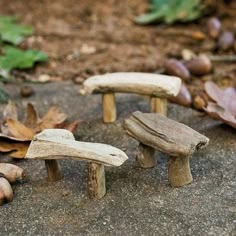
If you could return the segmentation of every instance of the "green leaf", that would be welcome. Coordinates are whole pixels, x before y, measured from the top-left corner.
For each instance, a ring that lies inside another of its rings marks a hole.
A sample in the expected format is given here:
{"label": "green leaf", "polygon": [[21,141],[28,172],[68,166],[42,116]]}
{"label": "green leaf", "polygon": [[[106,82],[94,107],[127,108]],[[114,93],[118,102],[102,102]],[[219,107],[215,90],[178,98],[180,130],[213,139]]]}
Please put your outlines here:
{"label": "green leaf", "polygon": [[33,67],[34,63],[42,61],[47,61],[47,56],[43,52],[36,50],[29,50],[23,51],[13,47],[10,46],[4,47],[2,51],[6,55],[0,56],[0,71],[4,71],[7,75],[12,69],[25,69]]}
{"label": "green leaf", "polygon": [[4,89],[0,88],[0,103],[7,103],[9,95],[7,93]]}
{"label": "green leaf", "polygon": [[25,36],[31,35],[33,33],[33,29],[31,27],[19,25],[20,24],[16,24],[16,18],[14,17],[4,16],[0,16],[0,36],[2,41],[8,42],[13,44],[16,45],[22,42]]}
{"label": "green leaf", "polygon": [[151,8],[150,6],[151,11],[149,13],[139,16],[135,19],[136,22],[140,24],[148,24],[162,21],[166,23],[170,24],[176,21],[185,22],[191,21],[196,19],[200,17],[202,12],[202,7],[200,6],[201,0],[190,0],[192,1],[186,0],[151,0]]}

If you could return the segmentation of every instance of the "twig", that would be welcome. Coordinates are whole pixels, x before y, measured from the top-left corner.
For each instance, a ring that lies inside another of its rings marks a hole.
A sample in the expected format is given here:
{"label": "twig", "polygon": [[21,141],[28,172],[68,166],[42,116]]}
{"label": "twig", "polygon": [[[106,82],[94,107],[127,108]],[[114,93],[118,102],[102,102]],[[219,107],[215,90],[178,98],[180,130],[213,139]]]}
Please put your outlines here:
{"label": "twig", "polygon": [[217,61],[222,62],[220,61],[231,62],[235,62],[236,60],[236,55],[218,55],[220,56],[216,55],[218,56],[214,55],[210,55],[208,56],[211,61]]}

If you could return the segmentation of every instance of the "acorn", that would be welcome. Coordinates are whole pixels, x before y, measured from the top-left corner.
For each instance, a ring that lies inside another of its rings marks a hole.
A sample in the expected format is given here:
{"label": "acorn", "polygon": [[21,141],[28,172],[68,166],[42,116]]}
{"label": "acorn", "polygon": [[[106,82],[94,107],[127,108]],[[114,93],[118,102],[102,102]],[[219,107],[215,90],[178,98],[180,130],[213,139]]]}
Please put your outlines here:
{"label": "acorn", "polygon": [[33,93],[34,95],[34,91],[32,87],[30,86],[24,85],[26,86],[21,87],[20,91],[20,95],[23,97],[30,97]]}
{"label": "acorn", "polygon": [[194,75],[200,76],[203,75],[208,74],[212,69],[212,64],[210,59],[205,55],[200,55],[200,56],[193,58],[193,59],[186,62],[185,61],[185,65],[190,72]]}
{"label": "acorn", "polygon": [[5,177],[0,177],[0,205],[4,204],[4,202],[11,202],[13,199],[13,191],[11,186]]}
{"label": "acorn", "polygon": [[223,34],[219,37],[218,44],[217,44],[219,49],[223,50],[225,51],[230,49],[234,46],[234,42],[235,38],[233,33],[229,31],[225,31],[227,32],[221,33]]}
{"label": "acorn", "polygon": [[193,107],[199,110],[203,110],[206,105],[206,104],[205,100],[200,96],[198,95],[194,97],[193,102]]}
{"label": "acorn", "polygon": [[188,107],[190,106],[192,102],[192,98],[190,93],[187,87],[183,82],[181,85],[181,87],[179,93],[176,97],[172,97],[171,96],[170,101],[180,105]]}
{"label": "acorn", "polygon": [[0,163],[0,173],[3,173],[7,180],[11,183],[13,183],[17,181],[21,181],[24,178],[25,174],[23,169],[15,165],[7,163]]}
{"label": "acorn", "polygon": [[209,19],[207,23],[207,32],[208,32],[210,37],[214,39],[217,39],[220,33],[221,29],[221,23],[218,18],[214,17],[213,17]]}
{"label": "acorn", "polygon": [[183,79],[184,80],[188,80],[190,78],[190,74],[188,70],[183,63],[175,59],[170,59],[165,62],[164,67],[165,71],[167,74],[177,76]]}

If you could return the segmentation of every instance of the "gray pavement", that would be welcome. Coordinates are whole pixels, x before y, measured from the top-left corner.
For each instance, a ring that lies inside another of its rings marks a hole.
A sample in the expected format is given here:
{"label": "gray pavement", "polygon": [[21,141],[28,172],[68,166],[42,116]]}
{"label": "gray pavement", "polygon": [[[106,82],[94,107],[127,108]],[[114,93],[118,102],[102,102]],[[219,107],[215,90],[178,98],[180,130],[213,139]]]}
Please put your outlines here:
{"label": "gray pavement", "polygon": [[[19,92],[20,85],[6,85],[12,99],[16,100],[22,116],[26,102],[31,101],[41,112],[45,112],[50,105],[57,104],[69,115],[70,120],[79,118],[83,120],[76,131],[76,139],[86,141],[108,143],[124,150],[130,159],[118,168],[106,167],[107,194],[103,199],[94,201],[88,198],[86,190],[87,166],[85,162],[67,161],[60,162],[64,173],[64,179],[54,183],[47,183],[44,163],[40,161],[18,161],[1,156],[2,160],[17,164],[25,169],[27,176],[23,183],[18,183],[13,186],[14,192],[14,202],[0,207],[0,235],[155,235],[201,235],[231,236],[236,235],[236,131],[213,120],[201,113],[175,105],[168,105],[168,117],[186,124],[210,138],[209,146],[204,150],[198,152],[191,158],[191,167],[194,183],[181,188],[170,188],[167,177],[167,155],[155,152],[159,164],[153,169],[141,169],[136,165],[135,158],[138,143],[124,133],[122,126],[123,119],[136,110],[148,112],[148,101],[141,96],[121,94],[117,96],[118,119],[115,123],[107,125],[103,124],[101,118],[101,99],[99,95],[80,96],[78,92],[79,86],[67,82],[52,84],[32,85],[36,91],[33,97],[25,99],[20,99]],[[4,107],[0,105],[0,112]]]}

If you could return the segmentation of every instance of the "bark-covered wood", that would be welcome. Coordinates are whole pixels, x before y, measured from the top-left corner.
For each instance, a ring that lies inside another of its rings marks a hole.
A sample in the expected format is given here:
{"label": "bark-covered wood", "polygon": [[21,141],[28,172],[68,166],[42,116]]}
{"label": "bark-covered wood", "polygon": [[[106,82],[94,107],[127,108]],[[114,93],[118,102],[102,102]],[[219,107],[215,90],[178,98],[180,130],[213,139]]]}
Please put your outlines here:
{"label": "bark-covered wood", "polygon": [[169,119],[157,113],[147,113],[135,112],[129,119],[125,120],[124,127],[129,135],[133,137],[140,142],[148,146],[150,146],[172,156],[191,156],[195,150],[200,149],[204,147],[208,144],[209,139],[196,131],[185,125],[175,121]]}
{"label": "bark-covered wood", "polygon": [[85,92],[90,93],[102,93],[113,92],[130,93],[134,93],[152,96],[161,97],[168,98],[166,97],[176,96],[179,92],[181,85],[181,79],[177,77],[158,74],[146,73],[138,73],[130,72],[122,73],[108,73],[103,75],[99,75],[93,76],[87,79],[84,83],[84,88]]}
{"label": "bark-covered wood", "polygon": [[193,180],[191,173],[189,159],[189,157],[171,157],[169,158],[168,167],[168,178],[170,183],[172,187],[180,187],[191,183]]}
{"label": "bark-covered wood", "polygon": [[51,160],[62,159],[77,160],[81,160],[98,163],[110,166],[119,166],[128,159],[127,155],[121,150],[112,146],[104,144],[96,143],[81,142],[65,137],[60,136],[60,130],[56,129],[48,129],[35,136],[33,140],[30,145],[25,158],[32,159]]}
{"label": "bark-covered wood", "polygon": [[93,163],[91,162],[88,167],[88,191],[90,198],[95,198],[99,199],[103,197],[106,193],[105,178],[105,174],[104,165],[100,164]]}
{"label": "bark-covered wood", "polygon": [[145,144],[140,143],[139,146],[138,155],[137,153],[136,159],[141,168],[151,168],[155,166],[156,164],[156,160],[154,156],[155,151],[152,147],[144,145]]}
{"label": "bark-covered wood", "polygon": [[150,100],[150,108],[152,109],[150,109],[152,113],[158,113],[165,116],[167,115],[167,99],[165,98],[151,97]]}
{"label": "bark-covered wood", "polygon": [[116,119],[116,109],[115,94],[113,93],[104,93],[102,97],[103,111],[103,119],[104,123],[111,123],[115,121]]}
{"label": "bark-covered wood", "polygon": [[60,166],[57,160],[45,160],[45,164],[47,172],[48,177],[48,181],[50,182],[54,182],[59,180],[63,178],[63,174],[62,174]]}

